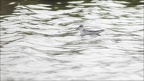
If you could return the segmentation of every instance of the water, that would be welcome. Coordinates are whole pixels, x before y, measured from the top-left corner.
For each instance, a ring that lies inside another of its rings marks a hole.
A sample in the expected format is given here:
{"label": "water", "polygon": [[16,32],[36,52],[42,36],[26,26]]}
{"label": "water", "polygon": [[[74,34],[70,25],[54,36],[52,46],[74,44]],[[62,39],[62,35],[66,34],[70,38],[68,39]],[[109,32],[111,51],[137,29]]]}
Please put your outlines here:
{"label": "water", "polygon": [[[143,56],[144,51],[143,48],[143,30],[144,32],[143,23],[143,0],[116,0],[112,1],[84,0],[51,0],[53,1],[41,0],[38,1],[34,0],[15,0],[15,2],[11,2],[10,0],[2,0],[1,23],[1,81],[39,81],[45,80],[49,81],[56,80],[96,80],[100,81],[107,80],[144,80],[143,76],[143,72],[144,68],[143,65],[144,61]],[[95,29],[104,29],[105,31],[99,36],[88,36],[80,37],[78,32],[76,29],[81,23],[88,28]]]}

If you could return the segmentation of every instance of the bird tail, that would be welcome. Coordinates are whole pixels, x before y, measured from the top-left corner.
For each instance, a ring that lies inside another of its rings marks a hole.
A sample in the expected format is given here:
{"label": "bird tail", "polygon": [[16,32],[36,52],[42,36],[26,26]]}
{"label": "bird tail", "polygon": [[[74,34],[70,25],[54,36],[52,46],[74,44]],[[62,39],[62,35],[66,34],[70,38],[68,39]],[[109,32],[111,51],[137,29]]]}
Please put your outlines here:
{"label": "bird tail", "polygon": [[101,30],[97,31],[100,33],[104,31],[103,29]]}
{"label": "bird tail", "polygon": [[101,36],[100,35],[100,33],[104,31],[103,28],[101,31],[100,29],[97,33],[97,35]]}

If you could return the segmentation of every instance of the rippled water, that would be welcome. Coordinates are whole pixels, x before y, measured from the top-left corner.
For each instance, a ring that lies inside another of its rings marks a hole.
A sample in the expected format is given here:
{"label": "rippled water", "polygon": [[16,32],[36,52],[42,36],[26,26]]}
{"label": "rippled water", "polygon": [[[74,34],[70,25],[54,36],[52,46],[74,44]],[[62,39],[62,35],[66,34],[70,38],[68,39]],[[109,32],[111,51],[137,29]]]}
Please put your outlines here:
{"label": "rippled water", "polygon": [[[42,0],[38,1],[34,0],[20,0],[13,2],[8,1],[10,0],[2,0],[1,25],[1,81],[7,81],[24,80],[28,81],[57,80],[96,80],[100,81],[105,80],[144,80],[143,76],[143,69],[144,71],[143,62],[143,52],[144,54],[143,45],[143,30],[144,32],[143,23],[143,1],[141,0],[132,1],[124,0],[119,1],[115,0],[113,1],[83,0],[72,1],[64,0],[56,0],[50,1]],[[95,29],[104,29],[105,31],[99,36],[87,36],[81,37],[76,29],[81,23],[88,28]]]}

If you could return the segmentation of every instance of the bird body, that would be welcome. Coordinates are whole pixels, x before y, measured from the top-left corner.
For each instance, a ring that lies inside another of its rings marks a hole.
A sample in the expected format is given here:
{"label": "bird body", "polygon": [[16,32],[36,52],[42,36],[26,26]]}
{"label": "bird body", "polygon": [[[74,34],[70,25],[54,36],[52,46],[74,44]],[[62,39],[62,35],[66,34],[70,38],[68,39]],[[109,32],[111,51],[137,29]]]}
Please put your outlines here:
{"label": "bird body", "polygon": [[105,30],[101,29],[103,30],[89,30],[84,28],[83,25],[80,25],[77,29],[81,30],[80,31],[81,36],[90,35],[98,35]]}

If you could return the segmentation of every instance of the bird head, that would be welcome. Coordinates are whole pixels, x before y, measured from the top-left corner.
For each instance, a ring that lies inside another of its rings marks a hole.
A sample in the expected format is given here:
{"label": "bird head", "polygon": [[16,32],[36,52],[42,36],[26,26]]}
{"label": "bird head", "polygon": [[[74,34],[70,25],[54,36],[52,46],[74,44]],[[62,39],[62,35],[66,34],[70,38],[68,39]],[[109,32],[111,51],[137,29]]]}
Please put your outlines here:
{"label": "bird head", "polygon": [[83,25],[81,25],[76,29],[78,30],[83,28]]}

